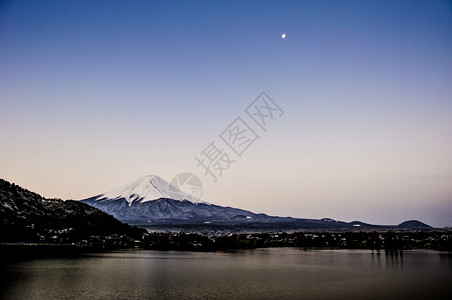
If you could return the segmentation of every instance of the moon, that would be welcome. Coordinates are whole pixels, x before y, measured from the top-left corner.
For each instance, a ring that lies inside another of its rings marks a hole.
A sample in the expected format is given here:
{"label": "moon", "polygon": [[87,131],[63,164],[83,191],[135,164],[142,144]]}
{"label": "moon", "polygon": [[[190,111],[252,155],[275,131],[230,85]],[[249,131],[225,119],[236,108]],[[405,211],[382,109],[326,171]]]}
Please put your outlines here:
{"label": "moon", "polygon": [[281,37],[283,38],[281,39],[285,39],[286,35],[284,32]]}

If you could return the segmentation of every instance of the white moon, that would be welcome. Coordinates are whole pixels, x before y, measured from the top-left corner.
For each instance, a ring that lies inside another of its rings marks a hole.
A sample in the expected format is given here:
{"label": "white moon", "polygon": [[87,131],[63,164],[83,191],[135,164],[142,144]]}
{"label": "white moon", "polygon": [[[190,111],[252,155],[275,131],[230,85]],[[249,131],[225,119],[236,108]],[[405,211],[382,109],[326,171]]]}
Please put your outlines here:
{"label": "white moon", "polygon": [[285,39],[286,35],[284,32],[281,37],[284,39]]}

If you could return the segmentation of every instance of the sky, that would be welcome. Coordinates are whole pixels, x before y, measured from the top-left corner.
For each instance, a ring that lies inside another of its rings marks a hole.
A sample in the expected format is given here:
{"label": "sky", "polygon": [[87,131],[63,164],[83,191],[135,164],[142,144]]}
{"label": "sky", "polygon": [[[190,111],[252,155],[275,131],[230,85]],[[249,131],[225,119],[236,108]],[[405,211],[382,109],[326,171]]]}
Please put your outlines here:
{"label": "sky", "polygon": [[[397,224],[414,218],[434,226],[452,226],[452,3],[447,1],[23,1],[0,1],[0,177],[47,197],[82,199],[111,190],[148,174],[158,175],[168,181],[184,171],[197,175],[203,183],[202,201],[275,215],[308,218],[330,218],[346,221],[358,220],[376,224]],[[232,129],[237,116],[259,137],[238,156],[219,135]],[[264,131],[245,111],[264,91],[281,110],[268,118]],[[217,181],[194,159],[204,157],[212,142],[221,151],[224,170],[220,173],[211,165]],[[225,168],[225,153],[232,162]]]}

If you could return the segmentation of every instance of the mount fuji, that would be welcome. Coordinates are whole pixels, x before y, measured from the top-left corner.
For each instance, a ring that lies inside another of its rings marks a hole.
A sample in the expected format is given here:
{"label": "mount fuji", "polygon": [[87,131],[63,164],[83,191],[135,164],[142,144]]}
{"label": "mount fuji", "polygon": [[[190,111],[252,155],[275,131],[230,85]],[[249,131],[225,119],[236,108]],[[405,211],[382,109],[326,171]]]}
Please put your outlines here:
{"label": "mount fuji", "polygon": [[[305,228],[362,230],[367,229],[391,229],[402,228],[406,229],[406,222],[399,225],[392,225],[386,226],[374,225],[356,221],[348,223],[327,218],[321,219],[311,219],[269,216],[263,213],[258,214],[242,209],[221,206],[203,202],[192,195],[185,193],[156,175],[147,175],[127,185],[99,195],[85,199],[79,200],[112,215],[121,221],[131,224],[140,226],[169,225],[194,225],[211,226],[224,225],[241,226],[255,228],[263,228],[298,229]],[[429,228],[431,227],[418,221],[411,221],[409,228]]]}
{"label": "mount fuji", "polygon": [[255,214],[249,211],[228,207],[223,207],[200,201],[192,195],[185,193],[156,175],[147,175],[129,184],[111,191],[98,195],[80,201],[100,209],[127,223],[139,224],[150,223],[179,224],[183,223],[198,224],[207,224],[213,222],[225,222],[251,219]]}
{"label": "mount fuji", "polygon": [[177,188],[171,185],[160,177],[155,175],[147,175],[149,176],[144,176],[137,180],[129,184],[97,196],[84,200],[85,202],[88,200],[102,201],[109,200],[125,200],[128,204],[130,206],[137,203],[143,203],[159,199],[170,199],[182,201],[185,200],[195,203],[199,202],[199,200],[192,196],[181,191]]}
{"label": "mount fuji", "polygon": [[259,222],[270,222],[283,219],[294,220],[293,218],[287,218],[271,217],[264,214],[256,214],[245,210],[229,207],[225,207],[203,202],[193,196],[183,192],[158,176],[154,175],[149,175],[140,178],[132,183],[102,194],[81,200],[80,201],[100,209],[127,223],[141,225],[150,223],[165,224],[229,224]]}

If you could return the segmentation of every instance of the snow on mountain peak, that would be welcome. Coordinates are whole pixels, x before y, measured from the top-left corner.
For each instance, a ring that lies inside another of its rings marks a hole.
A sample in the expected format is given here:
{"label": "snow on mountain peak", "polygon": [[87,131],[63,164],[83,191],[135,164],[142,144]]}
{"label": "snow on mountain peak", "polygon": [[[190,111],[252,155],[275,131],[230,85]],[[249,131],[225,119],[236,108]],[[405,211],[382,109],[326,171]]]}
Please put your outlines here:
{"label": "snow on mountain peak", "polygon": [[155,175],[148,175],[142,177],[135,181],[129,184],[97,196],[95,200],[113,199],[111,200],[123,198],[130,204],[134,201],[146,202],[162,198],[167,198],[177,200],[187,200],[192,202],[196,202],[198,201],[191,196],[181,191],[164,180],[160,177]]}

